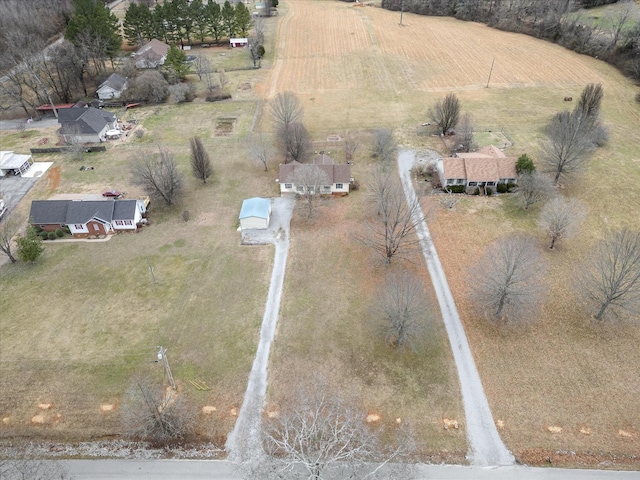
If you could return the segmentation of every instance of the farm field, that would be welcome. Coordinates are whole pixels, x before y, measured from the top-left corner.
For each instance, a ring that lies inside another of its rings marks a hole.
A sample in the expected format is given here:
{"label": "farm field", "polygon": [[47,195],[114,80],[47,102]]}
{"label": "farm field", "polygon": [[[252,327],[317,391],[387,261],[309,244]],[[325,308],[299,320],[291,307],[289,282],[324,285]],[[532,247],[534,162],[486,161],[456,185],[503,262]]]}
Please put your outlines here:
{"label": "farm field", "polygon": [[[463,409],[448,343],[439,318],[431,320],[428,338],[414,351],[397,352],[382,343],[369,323],[379,281],[384,271],[358,239],[367,206],[366,180],[373,163],[369,150],[371,128],[390,127],[403,147],[442,149],[438,138],[417,135],[417,126],[426,121],[427,107],[449,92],[455,92],[482,130],[505,130],[514,143],[507,154],[536,156],[544,122],[554,113],[568,107],[563,96],[577,97],[586,83],[604,84],[603,117],[612,141],[597,153],[585,174],[562,186],[563,194],[581,199],[589,213],[578,235],[551,253],[544,248],[545,239],[535,228],[537,209],[524,214],[507,198],[464,198],[454,211],[444,211],[432,197],[421,197],[433,213],[429,224],[462,317],[489,401],[503,439],[519,460],[533,465],[551,458],[556,465],[639,468],[640,428],[639,328],[637,324],[593,325],[568,288],[573,270],[605,228],[640,227],[637,207],[640,203],[640,107],[632,100],[638,89],[608,65],[529,37],[493,30],[483,25],[405,13],[402,28],[396,12],[325,0],[285,0],[268,26],[267,56],[260,71],[229,72],[232,102],[153,106],[128,112],[146,133],[87,159],[96,170],[80,173],[78,163],[62,156],[46,156],[57,163],[27,196],[17,211],[26,217],[29,202],[56,193],[84,193],[118,187],[132,197],[141,193],[129,180],[128,159],[155,151],[158,143],[173,151],[188,179],[184,202],[172,209],[152,208],[152,224],[137,235],[120,235],[106,243],[49,245],[38,263],[0,266],[0,392],[0,439],[23,435],[80,440],[116,436],[120,431],[118,408],[131,376],[141,370],[162,379],[158,365],[152,363],[158,343],[168,348],[174,374],[196,406],[216,406],[216,414],[201,417],[200,434],[221,447],[239,408],[253,357],[268,286],[273,248],[238,246],[237,216],[243,197],[277,195],[277,156],[266,173],[250,161],[245,147],[251,131],[272,134],[267,101],[280,91],[293,90],[305,105],[305,121],[318,148],[333,148],[335,159],[341,160],[340,146],[327,143],[327,135],[351,132],[361,143],[352,172],[364,187],[348,197],[322,202],[312,223],[295,214],[280,319],[271,359],[267,412],[276,411],[300,382],[324,375],[335,388],[347,389],[380,424],[389,427],[406,424],[413,426],[421,460],[464,462],[466,447]],[[467,298],[468,287],[482,276],[471,267],[491,241],[510,232],[533,232],[550,267],[547,281],[550,296],[535,322],[506,326],[492,325],[474,311]],[[214,180],[205,187],[188,176],[188,137],[198,134],[213,157]],[[38,137],[0,131],[0,143],[17,150],[37,143]],[[206,50],[222,67],[241,64],[240,53],[222,56],[222,49]],[[415,255],[400,265],[417,272],[431,289],[422,257]],[[444,418],[459,420],[461,429],[442,429]],[[159,284],[152,284],[148,263],[153,264]],[[234,118],[231,134],[217,134]],[[203,85],[193,74],[188,78],[203,92]],[[211,390],[198,390],[190,380],[207,385]],[[495,63],[489,88],[485,88],[493,59]],[[182,221],[182,211],[190,211],[190,221]],[[113,405],[115,410],[100,411],[102,404]]]}

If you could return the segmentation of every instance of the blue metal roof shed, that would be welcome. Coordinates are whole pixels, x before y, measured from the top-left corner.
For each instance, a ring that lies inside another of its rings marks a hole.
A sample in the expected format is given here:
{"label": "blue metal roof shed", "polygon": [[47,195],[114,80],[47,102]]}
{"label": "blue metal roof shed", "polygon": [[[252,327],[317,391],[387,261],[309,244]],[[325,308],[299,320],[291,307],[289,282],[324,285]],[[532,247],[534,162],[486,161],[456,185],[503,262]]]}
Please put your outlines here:
{"label": "blue metal roof shed", "polygon": [[271,203],[270,199],[257,197],[246,199],[243,202],[239,217],[241,229],[266,229],[269,225],[271,210]]}

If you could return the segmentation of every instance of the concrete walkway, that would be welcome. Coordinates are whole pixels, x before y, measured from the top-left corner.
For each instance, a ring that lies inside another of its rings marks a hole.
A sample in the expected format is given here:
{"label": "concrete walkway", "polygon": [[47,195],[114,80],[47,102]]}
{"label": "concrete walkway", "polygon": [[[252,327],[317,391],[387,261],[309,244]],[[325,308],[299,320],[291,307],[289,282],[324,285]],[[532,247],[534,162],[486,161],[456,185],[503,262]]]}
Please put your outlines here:
{"label": "concrete walkway", "polygon": [[263,318],[259,341],[243,402],[233,430],[228,437],[226,444],[229,460],[240,463],[249,460],[257,460],[263,455],[261,432],[262,412],[266,394],[268,373],[267,371],[270,349],[274,337],[279,311],[289,246],[289,227],[295,200],[290,198],[274,198],[272,202],[272,214],[269,230],[253,230],[242,232],[243,244],[275,244],[275,256],[266,305]]}
{"label": "concrete walkway", "polygon": [[[470,449],[468,456],[471,463],[478,466],[514,465],[514,458],[504,445],[498,434],[466,336],[453,298],[435,248],[432,242],[422,210],[418,209],[414,217],[414,221],[421,246],[438,300],[458,371],[465,411],[467,435]],[[399,153],[398,160],[399,171],[406,198],[409,203],[418,201],[411,179],[410,171],[415,161],[415,152],[404,150]]]}

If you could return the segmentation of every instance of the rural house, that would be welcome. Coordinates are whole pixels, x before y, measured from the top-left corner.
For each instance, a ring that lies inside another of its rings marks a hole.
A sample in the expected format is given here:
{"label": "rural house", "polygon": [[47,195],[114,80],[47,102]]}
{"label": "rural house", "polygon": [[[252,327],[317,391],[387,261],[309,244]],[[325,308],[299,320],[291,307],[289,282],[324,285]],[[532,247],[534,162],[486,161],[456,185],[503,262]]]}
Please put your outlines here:
{"label": "rural house", "polygon": [[516,162],[515,158],[506,157],[502,151],[495,146],[491,145],[482,148],[477,152],[459,153],[454,156],[441,159],[436,166],[443,188],[460,185],[467,187],[488,187],[495,188],[498,184],[517,183]]}
{"label": "rural house", "polygon": [[[311,193],[339,195],[348,195],[351,182],[354,180],[351,177],[351,166],[348,164],[335,164],[332,158],[325,154],[321,154],[314,158],[312,163],[325,172],[328,178],[328,184],[320,187],[320,191]],[[294,181],[296,168],[305,164],[296,161],[286,164],[280,164],[279,169],[279,177],[278,181],[281,193],[304,193],[304,186],[296,185]]]}
{"label": "rural house", "polygon": [[22,176],[30,167],[33,163],[32,155],[21,154],[17,154],[12,151],[0,151],[0,177],[11,175]]}
{"label": "rural house", "polygon": [[58,111],[58,122],[61,126],[60,132],[66,143],[94,143],[105,141],[109,130],[117,130],[117,121],[115,115],[107,111],[92,107],[80,107],[76,106],[74,107]]}
{"label": "rural house", "polygon": [[241,230],[250,229],[268,229],[271,213],[271,201],[267,198],[253,197],[255,198],[245,199],[243,202],[239,216]]}
{"label": "rural house", "polygon": [[124,231],[136,232],[138,227],[142,222],[143,216],[146,212],[145,200],[101,200],[93,201],[71,200],[36,200],[31,203],[30,223],[41,228],[45,231],[52,231],[67,226],[74,237],[81,238],[103,236]]}
{"label": "rural house", "polygon": [[136,52],[135,51],[132,55],[135,61],[135,66],[139,69],[147,69],[156,68],[164,64],[170,47],[166,44],[157,39],[153,39],[143,46]]}
{"label": "rural house", "polygon": [[123,76],[117,73],[113,73],[102,83],[100,85],[96,92],[97,95],[100,100],[108,100],[120,98],[127,85],[127,79]]}

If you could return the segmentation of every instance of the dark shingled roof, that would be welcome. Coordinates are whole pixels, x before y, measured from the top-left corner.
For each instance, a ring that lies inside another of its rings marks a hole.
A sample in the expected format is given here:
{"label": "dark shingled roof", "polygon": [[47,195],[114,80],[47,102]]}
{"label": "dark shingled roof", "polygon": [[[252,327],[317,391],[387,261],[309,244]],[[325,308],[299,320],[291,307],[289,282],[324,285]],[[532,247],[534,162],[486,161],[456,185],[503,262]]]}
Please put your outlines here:
{"label": "dark shingled roof", "polygon": [[58,123],[62,126],[61,133],[76,133],[74,129],[78,129],[80,134],[96,134],[101,132],[107,123],[115,122],[115,115],[107,111],[91,107],[84,108],[78,107],[74,107],[68,109],[58,110]]}
{"label": "dark shingled roof", "polygon": [[127,81],[125,77],[117,73],[113,73],[98,87],[101,88],[104,86],[107,86],[117,91],[121,90]]}
{"label": "dark shingled roof", "polygon": [[66,222],[70,224],[84,224],[93,218],[95,218],[109,222],[112,220],[115,201],[71,201],[68,206]]}
{"label": "dark shingled roof", "polygon": [[30,216],[30,221],[34,224],[65,224],[67,211],[68,201],[46,200],[34,200],[31,205]]}
{"label": "dark shingled roof", "polygon": [[[330,184],[341,183],[350,183],[350,165],[342,164],[324,164],[318,165],[314,165],[324,171],[327,175]],[[281,164],[279,167],[279,183],[292,182],[295,174],[295,168],[303,164],[296,161],[286,164]]]}
{"label": "dark shingled roof", "polygon": [[34,200],[31,205],[30,219],[32,224],[84,224],[95,218],[108,222],[115,220],[132,220],[135,218],[136,206],[137,200],[111,200],[80,201],[76,200]]}

